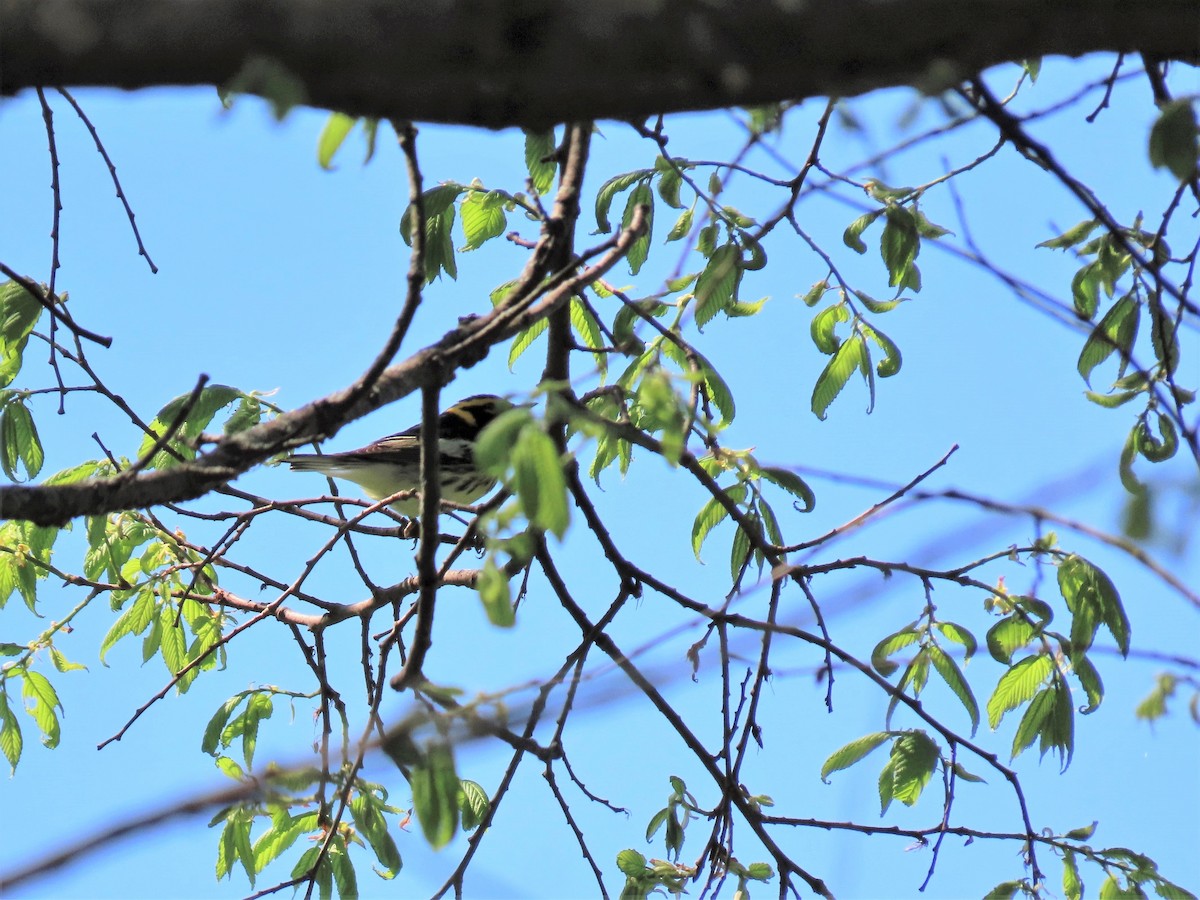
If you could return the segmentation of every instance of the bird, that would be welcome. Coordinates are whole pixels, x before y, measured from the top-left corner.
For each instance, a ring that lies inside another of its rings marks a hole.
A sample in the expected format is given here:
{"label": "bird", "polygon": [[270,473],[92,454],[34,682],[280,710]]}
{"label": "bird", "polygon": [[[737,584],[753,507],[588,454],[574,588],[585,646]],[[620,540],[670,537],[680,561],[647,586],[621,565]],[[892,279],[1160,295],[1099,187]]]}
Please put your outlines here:
{"label": "bird", "polygon": [[[317,472],[357,483],[371,499],[380,500],[405,490],[414,491],[420,489],[420,422],[403,431],[380,439],[359,449],[329,454],[293,454],[284,459],[293,471]],[[514,408],[515,404],[497,395],[479,394],[459,400],[439,415],[438,426],[440,455],[439,466],[441,499],[465,505],[473,503],[489,492],[497,483],[494,477],[476,468],[473,453],[475,442],[483,428],[503,413]],[[389,505],[401,514],[413,518],[419,513],[420,500],[414,496]]]}

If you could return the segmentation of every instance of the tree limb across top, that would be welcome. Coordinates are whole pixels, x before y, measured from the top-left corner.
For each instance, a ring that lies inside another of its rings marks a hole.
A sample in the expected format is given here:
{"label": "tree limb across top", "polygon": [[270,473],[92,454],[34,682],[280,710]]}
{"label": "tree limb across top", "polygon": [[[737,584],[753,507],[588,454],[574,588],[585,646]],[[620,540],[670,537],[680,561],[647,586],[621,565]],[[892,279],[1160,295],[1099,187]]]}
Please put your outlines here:
{"label": "tree limb across top", "polygon": [[229,84],[242,75],[248,91],[271,93],[254,82],[266,72],[285,70],[294,77],[301,102],[359,115],[499,127],[538,126],[574,119],[638,118],[657,113],[855,94],[901,83],[936,90],[1000,62],[1049,55],[1077,56],[1096,51],[1138,51],[1162,58],[1200,59],[1200,2],[1188,0],[969,0],[503,0],[69,0],[0,0],[0,94],[47,85],[137,88],[165,85]]}

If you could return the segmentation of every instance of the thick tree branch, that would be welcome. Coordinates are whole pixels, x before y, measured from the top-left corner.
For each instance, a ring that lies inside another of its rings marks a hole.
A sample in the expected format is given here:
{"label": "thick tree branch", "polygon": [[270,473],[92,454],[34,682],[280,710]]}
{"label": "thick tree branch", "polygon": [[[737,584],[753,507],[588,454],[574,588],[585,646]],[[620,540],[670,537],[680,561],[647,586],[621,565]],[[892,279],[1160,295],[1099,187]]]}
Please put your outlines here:
{"label": "thick tree branch", "polygon": [[[75,517],[139,508],[197,498],[233,479],[252,466],[277,453],[332,434],[345,422],[356,419],[421,387],[453,381],[455,369],[473,366],[487,355],[492,346],[551,313],[582,287],[605,274],[626,252],[645,227],[645,217],[639,214],[627,229],[589,251],[588,256],[603,254],[595,263],[577,272],[566,269],[477,319],[466,320],[435,342],[385,370],[366,393],[353,385],[248,430],[221,438],[214,448],[189,462],[164,470],[51,486],[8,486],[0,488],[0,519],[26,519],[40,525],[61,525]],[[545,235],[535,256],[543,252],[542,245],[552,243],[552,236]]]}
{"label": "thick tree branch", "polygon": [[1002,61],[1054,54],[1077,56],[1096,51],[1143,51],[1159,57],[1197,59],[1200,4],[1189,0],[1065,0],[843,0],[833,3],[792,0],[663,0],[657,4],[616,0],[514,0],[504,3],[404,0],[0,0],[0,94],[45,85],[113,86],[132,89],[158,85],[226,84],[242,73],[248,90],[257,91],[248,61],[274,60],[297,77],[308,103],[362,115],[503,127],[595,118],[639,118],[653,113],[857,93],[900,84],[946,86]]}

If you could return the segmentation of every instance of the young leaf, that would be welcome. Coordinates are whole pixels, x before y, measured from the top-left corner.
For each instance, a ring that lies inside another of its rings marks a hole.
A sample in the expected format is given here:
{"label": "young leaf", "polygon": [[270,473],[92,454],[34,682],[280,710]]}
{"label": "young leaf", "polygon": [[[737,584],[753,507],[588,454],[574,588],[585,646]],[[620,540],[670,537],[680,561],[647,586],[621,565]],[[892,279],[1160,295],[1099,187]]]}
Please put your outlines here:
{"label": "young leaf", "polygon": [[823,421],[826,417],[828,408],[844,387],[855,370],[865,367],[867,357],[863,337],[859,334],[855,334],[843,342],[817,379],[812,393],[811,408],[815,415]]}
{"label": "young leaf", "polygon": [[1149,140],[1149,156],[1151,164],[1156,168],[1165,167],[1180,181],[1185,181],[1195,174],[1200,147],[1197,140],[1200,133],[1195,110],[1190,99],[1177,99],[1163,105],[1161,113],[1151,130]]}
{"label": "young leaf", "polygon": [[917,730],[904,733],[893,743],[891,752],[892,776],[892,797],[910,807],[914,805],[931,777],[939,757],[938,747],[924,731]]}
{"label": "young leaf", "polygon": [[632,243],[626,255],[631,275],[637,275],[648,256],[653,230],[654,202],[653,194],[647,182],[642,182],[629,194],[622,220],[622,228],[627,229],[631,224],[639,206],[645,207],[644,232]]}
{"label": "young leaf", "polygon": [[1089,385],[1091,372],[1115,351],[1120,351],[1120,373],[1123,373],[1132,352],[1132,347],[1137,334],[1141,308],[1132,294],[1128,294],[1114,304],[1095,327],[1082,348],[1077,364],[1077,371]]}
{"label": "young leaf", "polygon": [[980,716],[977,702],[968,684],[956,662],[949,656],[936,644],[930,644],[928,648],[929,656],[934,669],[942,678],[955,694],[968,712],[972,724],[971,734],[974,735],[978,727]]}
{"label": "young leaf", "polygon": [[535,190],[541,195],[545,195],[552,187],[557,168],[557,161],[555,155],[555,136],[553,128],[540,131],[525,130],[525,163]]}
{"label": "young leaf", "polygon": [[843,236],[843,242],[849,248],[860,254],[866,254],[867,246],[861,238],[862,233],[881,215],[885,212],[885,208],[881,208],[857,217],[845,230]]}
{"label": "young leaf", "polygon": [[460,208],[463,229],[467,242],[463,249],[467,251],[476,249],[489,240],[503,234],[507,225],[503,196],[495,191],[472,190],[463,201]]}
{"label": "young leaf", "polygon": [[334,112],[330,116],[323,128],[318,140],[317,156],[319,165],[324,169],[328,170],[332,168],[332,161],[345,139],[358,120],[339,112]]}
{"label": "young leaf", "polygon": [[453,757],[450,748],[443,744],[435,744],[422,754],[418,763],[413,766],[410,777],[414,810],[426,839],[434,849],[438,849],[448,844],[457,830],[459,818],[458,803],[459,780],[456,774]]}
{"label": "young leaf", "polygon": [[706,538],[711,530],[728,516],[727,508],[715,498],[710,498],[701,509],[694,521],[692,532],[692,547],[698,561],[702,561],[700,555],[700,551]]}
{"label": "young leaf", "polygon": [[741,276],[741,251],[734,243],[726,243],[714,250],[705,268],[701,273],[697,282],[695,291],[696,307],[696,325],[701,328],[711,320],[717,313],[727,308],[736,295]]}
{"label": "young leaf", "polygon": [[989,726],[994,730],[1007,712],[1018,707],[1033,698],[1053,668],[1053,662],[1049,656],[1041,654],[1026,657],[1012,666],[1001,678],[987,704]]}
{"label": "young leaf", "polygon": [[1130,637],[1130,624],[1114,584],[1104,572],[1082,557],[1073,554],[1061,562],[1058,571],[1058,580],[1061,593],[1076,621],[1082,623],[1078,631],[1074,622],[1072,628],[1072,641],[1077,651],[1085,650],[1090,644],[1099,623],[1103,623],[1111,633],[1122,655],[1128,656]]}
{"label": "young leaf", "polygon": [[827,758],[822,767],[820,776],[822,780],[828,783],[828,775],[836,771],[846,769],[866,756],[892,736],[889,732],[876,732],[859,738],[845,745],[837,750]]}

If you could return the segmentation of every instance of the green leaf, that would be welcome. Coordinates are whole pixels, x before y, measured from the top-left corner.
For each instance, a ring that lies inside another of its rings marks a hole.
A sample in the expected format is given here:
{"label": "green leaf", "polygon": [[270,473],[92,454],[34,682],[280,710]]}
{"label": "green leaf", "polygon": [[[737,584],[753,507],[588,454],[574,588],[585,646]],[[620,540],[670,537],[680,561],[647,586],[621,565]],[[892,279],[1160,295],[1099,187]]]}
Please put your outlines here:
{"label": "green leaf", "polygon": [[801,299],[804,305],[811,308],[819,302],[830,288],[828,277],[815,283]]}
{"label": "green leaf", "polygon": [[1047,726],[1055,707],[1057,691],[1054,687],[1047,687],[1038,691],[1033,697],[1021,720],[1013,739],[1011,755],[1014,758],[1035,741]]}
{"label": "green leaf", "polygon": [[1114,583],[1104,572],[1082,557],[1072,554],[1059,564],[1058,579],[1060,591],[1074,617],[1071,639],[1077,653],[1090,646],[1099,624],[1103,623],[1112,635],[1122,656],[1128,656],[1130,641],[1130,625]]}
{"label": "green leaf", "polygon": [[1079,873],[1074,852],[1066,848],[1063,852],[1063,871],[1062,884],[1065,900],[1082,900],[1083,886]]}
{"label": "green leaf", "polygon": [[894,309],[906,301],[902,297],[887,301],[880,301],[861,291],[855,289],[854,293],[856,297],[871,313],[880,314],[888,312]]}
{"label": "green leaf", "polygon": [[698,561],[704,562],[699,555],[704,542],[712,529],[729,515],[726,507],[715,498],[710,498],[701,509],[694,521],[692,531],[692,547]]}
{"label": "green leaf", "polygon": [[1142,456],[1152,463],[1159,463],[1173,458],[1178,449],[1179,443],[1177,431],[1173,420],[1161,412],[1157,412],[1158,437],[1151,432],[1144,418],[1139,421],[1137,428],[1137,449]]}
{"label": "green leaf", "polygon": [[1006,665],[1011,665],[1013,654],[1019,649],[1025,647],[1040,630],[1026,617],[1018,615],[1010,615],[996,622],[989,630],[986,636],[986,641],[990,654],[996,661]]}
{"label": "green leaf", "polygon": [[608,233],[613,229],[607,215],[615,196],[640,181],[647,180],[654,174],[654,169],[642,169],[616,176],[605,182],[597,193],[595,211],[598,233]]}
{"label": "green leaf", "polygon": [[800,500],[799,504],[793,504],[797,511],[806,513],[814,510],[816,501],[815,494],[809,485],[797,474],[789,470],[777,467],[765,466],[760,469],[760,475]]}
{"label": "green leaf", "polygon": [[0,750],[10,764],[10,772],[14,772],[22,754],[23,740],[18,720],[9,707],[7,694],[0,690]]}
{"label": "green leaf", "polygon": [[459,818],[458,805],[459,780],[455,770],[453,756],[449,746],[444,744],[434,744],[423,753],[419,761],[412,769],[410,777],[414,810],[426,839],[434,849],[439,849],[450,842],[457,830]]}
{"label": "green leaf", "polygon": [[1072,278],[1072,292],[1074,307],[1077,313],[1083,318],[1089,321],[1095,316],[1099,303],[1102,274],[1101,268],[1095,260],[1081,267]]}
{"label": "green leaf", "polygon": [[911,626],[884,638],[874,648],[871,655],[872,667],[884,677],[889,677],[899,668],[898,664],[890,660],[891,656],[900,650],[917,643],[922,634]]}
{"label": "green leaf", "polygon": [[980,716],[977,702],[957,663],[936,644],[930,644],[928,648],[929,657],[934,669],[942,678],[955,694],[968,712],[972,724],[971,734],[974,735],[978,727]]}
{"label": "green leaf", "polygon": [[679,197],[682,180],[681,169],[689,167],[683,160],[669,160],[659,155],[655,162],[655,167],[659,174],[657,186],[658,193],[662,200],[669,206],[676,209],[684,208]]}
{"label": "green leaf", "polygon": [[319,165],[324,169],[328,170],[332,168],[331,164],[335,155],[358,120],[339,112],[334,112],[326,122],[318,139],[317,156]]}
{"label": "green leaf", "polygon": [[244,397],[243,392],[234,387],[218,384],[204,386],[193,405],[187,407],[192,394],[182,394],[169,401],[158,413],[150,425],[151,434],[144,435],[138,450],[139,457],[146,458],[161,436],[169,432],[181,413],[187,410],[186,415],[172,434],[167,446],[155,453],[149,463],[150,468],[166,469],[178,464],[180,460],[194,460],[196,453],[194,443],[208,426],[219,411]]}
{"label": "green leaf", "polygon": [[554,129],[536,131],[525,130],[525,163],[535,190],[541,195],[547,194],[553,185],[557,168],[557,164]]}
{"label": "green leaf", "polygon": [[827,758],[822,767],[820,776],[823,781],[828,782],[828,775],[834,772],[848,768],[866,756],[892,736],[889,732],[877,732],[863,736],[848,743],[837,750]]}
{"label": "green leaf", "polygon": [[462,224],[467,243],[462,249],[468,251],[476,249],[489,240],[504,234],[507,224],[507,220],[504,207],[504,196],[494,191],[471,190],[462,202],[460,208]]}
{"label": "green leaf", "polygon": [[861,238],[862,233],[881,215],[885,212],[885,208],[881,208],[857,217],[845,230],[843,236],[843,242],[849,248],[860,254],[866,254],[867,246]]}
{"label": "green leaf", "polygon": [[1120,351],[1120,372],[1123,373],[1132,352],[1132,347],[1137,334],[1141,308],[1132,294],[1127,294],[1111,307],[1092,331],[1082,348],[1077,364],[1077,369],[1086,382],[1090,383],[1091,372],[1115,351]]}
{"label": "green leaf", "polygon": [[1015,664],[1002,676],[987,704],[989,726],[994,730],[1007,712],[1020,706],[1034,697],[1052,670],[1053,662],[1048,655],[1039,654],[1026,657]]}
{"label": "green leaf", "polygon": [[476,587],[489,620],[494,625],[500,627],[512,627],[515,623],[515,619],[508,579],[497,566],[493,557],[489,556],[477,579]]}
{"label": "green leaf", "polygon": [[1197,139],[1200,134],[1195,110],[1190,99],[1177,99],[1163,105],[1159,117],[1151,128],[1149,139],[1149,160],[1155,168],[1165,167],[1180,181],[1188,180],[1194,175],[1200,153],[1200,146]]}
{"label": "green leaf", "polygon": [[477,466],[485,472],[497,478],[502,478],[508,470],[511,458],[519,438],[527,428],[538,427],[528,409],[519,407],[505,412],[488,424],[481,433],[474,448],[474,460]]}
{"label": "green leaf", "polygon": [[935,627],[949,640],[964,647],[964,665],[968,663],[977,650],[977,642],[973,634],[968,629],[955,623],[947,621],[939,621],[934,623]]}
{"label": "green leaf", "polygon": [[860,325],[860,332],[881,348],[886,356],[876,364],[876,372],[881,377],[889,377],[898,373],[902,364],[902,358],[900,350],[888,336],[874,327],[864,323]]}
{"label": "green leaf", "polygon": [[44,461],[44,453],[37,430],[29,410],[22,402],[15,400],[6,404],[0,414],[0,462],[6,475],[10,480],[19,481],[18,464],[25,470],[27,480],[38,476]]}
{"label": "green leaf", "polygon": [[483,822],[490,808],[490,800],[485,790],[476,782],[469,780],[460,780],[459,806],[461,813],[461,823],[464,830],[469,831],[474,830]]}
{"label": "green leaf", "polygon": [[920,248],[920,243],[915,220],[911,212],[903,206],[889,205],[886,209],[886,220],[880,243],[881,254],[889,273],[889,285],[893,287],[904,285],[909,282],[909,275]]}
{"label": "green leaf", "polygon": [[565,477],[559,455],[552,439],[537,426],[523,428],[512,451],[512,463],[514,474],[512,485],[525,515],[532,525],[552,533],[562,539],[569,523]]}
{"label": "green leaf", "polygon": [[810,326],[810,333],[814,344],[819,351],[827,355],[833,355],[842,343],[841,339],[836,336],[835,332],[836,324],[850,321],[850,314],[847,305],[843,302],[838,302],[824,309],[815,315]]}
{"label": "green leaf", "polygon": [[633,849],[624,849],[617,854],[616,861],[619,870],[624,874],[630,877],[644,875],[646,867],[646,860],[645,856]]}
{"label": "green leaf", "polygon": [[519,357],[548,329],[548,319],[544,318],[538,320],[515,336],[509,354],[508,364],[511,371]]}
{"label": "green leaf", "polygon": [[637,275],[648,256],[653,230],[654,204],[653,194],[647,182],[642,182],[629,194],[622,220],[622,230],[629,228],[639,206],[645,206],[644,232],[629,246],[626,256],[631,275]]}
{"label": "green leaf", "polygon": [[695,290],[696,310],[696,325],[701,328],[719,312],[727,309],[735,297],[742,273],[741,266],[741,251],[736,244],[726,243],[715,249],[698,279]]}
{"label": "green leaf", "polygon": [[843,342],[817,379],[812,393],[811,408],[815,415],[823,421],[826,417],[828,408],[840,393],[855,370],[865,367],[867,358],[863,337],[859,334],[855,334]]}
{"label": "green leaf", "polygon": [[203,752],[216,757],[222,734],[234,710],[245,699],[249,692],[244,691],[236,694],[223,703],[213,715],[206,726],[201,747]]}
{"label": "green leaf", "polygon": [[1099,223],[1098,219],[1086,219],[1056,237],[1037,244],[1037,248],[1060,249],[1067,249],[1083,242],[1092,233]]}
{"label": "green leaf", "polygon": [[1076,654],[1072,662],[1075,673],[1088,699],[1088,705],[1079,709],[1082,714],[1088,714],[1098,708],[1102,701],[1104,693],[1102,681],[1098,672],[1088,657],[1084,654]]}
{"label": "green leaf", "polygon": [[924,788],[929,782],[939,758],[938,747],[924,731],[917,730],[905,733],[894,741],[891,752],[892,798],[910,807],[915,804]]}
{"label": "green leaf", "polygon": [[1020,891],[1025,887],[1024,882],[1020,881],[1009,881],[998,884],[993,888],[984,896],[983,900],[1010,900]]}
{"label": "green leaf", "polygon": [[676,221],[667,234],[666,241],[671,242],[679,240],[687,236],[690,232],[692,227],[694,216],[694,208],[683,209]]}

